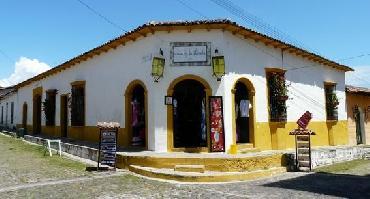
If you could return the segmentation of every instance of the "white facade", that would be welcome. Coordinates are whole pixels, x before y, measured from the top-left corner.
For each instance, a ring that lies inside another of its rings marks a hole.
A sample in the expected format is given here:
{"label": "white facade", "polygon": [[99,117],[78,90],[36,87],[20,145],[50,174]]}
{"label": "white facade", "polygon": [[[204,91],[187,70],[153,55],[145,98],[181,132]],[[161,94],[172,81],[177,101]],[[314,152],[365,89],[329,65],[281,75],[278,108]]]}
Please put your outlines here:
{"label": "white facade", "polygon": [[[18,105],[16,93],[10,93],[0,100],[0,126],[12,129],[15,128],[18,120],[18,109],[17,111]],[[12,105],[13,107],[13,114],[12,111]],[[12,118],[13,116],[13,120]]]}
{"label": "white facade", "polygon": [[[55,74],[36,81],[18,89],[17,93],[0,100],[0,107],[13,101],[15,106],[14,124],[22,124],[22,104],[27,103],[28,107],[27,124],[32,125],[33,88],[42,87],[43,91],[42,99],[45,100],[45,91],[49,89],[57,89],[56,106],[56,125],[60,126],[60,95],[71,93],[71,82],[82,80],[86,82],[85,88],[86,96],[86,126],[95,126],[98,121],[116,121],[120,123],[121,127],[125,127],[125,112],[124,93],[129,83],[135,80],[140,80],[144,83],[147,90],[148,108],[147,124],[148,132],[148,149],[156,151],[167,151],[167,108],[164,102],[164,98],[167,94],[167,90],[174,79],[189,74],[198,76],[208,82],[212,90],[212,95],[223,97],[225,133],[225,143],[227,150],[232,143],[232,103],[231,90],[237,80],[242,77],[249,79],[255,88],[255,109],[256,122],[268,122],[268,104],[265,68],[271,67],[287,69],[286,78],[289,84],[288,117],[288,121],[296,121],[307,109],[314,114],[313,121],[326,121],[325,105],[324,82],[336,82],[337,94],[340,102],[338,120],[346,120],[345,97],[345,73],[336,69],[316,63],[287,52],[283,52],[279,49],[235,35],[228,31],[216,30],[196,30],[190,31],[174,30],[169,33],[165,31],[157,31],[154,35],[150,34],[146,37],[141,37],[132,43],[132,41],[82,62]],[[221,81],[217,81],[212,75],[212,66],[173,66],[169,65],[170,49],[170,42],[210,42],[212,55],[216,47],[225,58],[226,72]],[[154,83],[151,72],[152,57],[158,54],[159,48],[163,50],[166,63],[163,76],[158,83]],[[45,120],[42,116],[42,125],[45,125]]]}

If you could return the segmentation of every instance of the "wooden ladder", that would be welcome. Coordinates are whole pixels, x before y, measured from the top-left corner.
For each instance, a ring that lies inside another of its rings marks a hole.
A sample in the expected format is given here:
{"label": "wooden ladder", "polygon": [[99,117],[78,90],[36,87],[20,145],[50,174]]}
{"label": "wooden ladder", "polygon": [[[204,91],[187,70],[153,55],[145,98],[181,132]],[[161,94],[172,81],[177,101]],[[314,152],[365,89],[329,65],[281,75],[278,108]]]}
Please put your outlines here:
{"label": "wooden ladder", "polygon": [[296,144],[296,165],[298,170],[301,171],[310,171],[312,170],[311,157],[311,142],[310,135],[297,135],[295,136]]}

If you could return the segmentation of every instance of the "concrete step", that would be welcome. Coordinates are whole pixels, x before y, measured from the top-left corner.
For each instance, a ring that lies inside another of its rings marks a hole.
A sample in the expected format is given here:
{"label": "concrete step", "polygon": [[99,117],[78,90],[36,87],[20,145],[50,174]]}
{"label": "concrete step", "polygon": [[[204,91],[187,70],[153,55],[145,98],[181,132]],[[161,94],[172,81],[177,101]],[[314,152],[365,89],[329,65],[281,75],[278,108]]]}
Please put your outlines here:
{"label": "concrete step", "polygon": [[225,172],[205,171],[204,173],[196,172],[189,172],[175,171],[174,169],[146,167],[134,165],[131,165],[127,168],[132,172],[145,176],[153,178],[157,178],[161,179],[178,181],[183,182],[218,182],[237,181],[258,179],[259,178],[272,176],[286,172],[286,167],[277,167],[271,168],[264,170],[259,170],[248,172]]}
{"label": "concrete step", "polygon": [[185,172],[193,172],[204,173],[205,171],[205,166],[203,165],[176,165],[174,169],[174,171]]}
{"label": "concrete step", "polygon": [[299,167],[299,171],[308,172],[310,171],[310,168],[308,167]]}
{"label": "concrete step", "polygon": [[308,161],[303,161],[299,160],[298,163],[299,163],[299,167],[310,167],[310,162]]}
{"label": "concrete step", "polygon": [[238,152],[239,153],[243,154],[256,152],[260,152],[260,149],[256,148],[245,148],[243,149],[239,149]]}
{"label": "concrete step", "polygon": [[307,148],[298,148],[298,154],[309,154],[309,149]]}
{"label": "concrete step", "polygon": [[298,160],[305,161],[309,161],[309,154],[298,154]]}
{"label": "concrete step", "polygon": [[298,148],[309,148],[309,143],[307,142],[298,142],[297,144]]}
{"label": "concrete step", "polygon": [[297,135],[297,141],[308,141],[309,140],[309,136],[305,135]]}
{"label": "concrete step", "polygon": [[250,149],[254,147],[252,143],[238,143],[237,146],[238,150],[246,149]]}

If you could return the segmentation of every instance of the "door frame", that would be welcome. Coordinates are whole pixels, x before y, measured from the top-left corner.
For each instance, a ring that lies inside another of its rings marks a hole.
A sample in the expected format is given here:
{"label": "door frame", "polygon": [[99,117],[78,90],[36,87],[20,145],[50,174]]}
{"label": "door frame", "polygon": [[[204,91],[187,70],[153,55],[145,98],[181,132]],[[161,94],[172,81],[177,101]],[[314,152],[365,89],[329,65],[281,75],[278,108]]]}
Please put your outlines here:
{"label": "door frame", "polygon": [[[256,109],[255,104],[256,106],[255,99],[255,89],[252,82],[247,78],[246,77],[242,77],[237,79],[236,79],[233,84],[231,89],[232,105],[232,141],[233,145],[253,144],[253,147],[255,147],[255,135],[254,137],[256,122]],[[236,143],[236,122],[235,101],[235,95],[236,91],[235,87],[238,82],[240,82],[245,85],[248,90],[248,97],[252,107],[249,111],[249,143]]]}
{"label": "door frame", "polygon": [[[38,88],[33,89],[33,119],[32,134],[41,134],[42,126],[42,94],[43,88],[41,87],[36,87]],[[38,111],[36,105],[37,102],[35,101],[39,98],[37,97],[40,97],[40,106]],[[39,118],[36,118],[38,114],[37,114],[39,110],[40,113]],[[35,132],[38,130],[40,132]]]}
{"label": "door frame", "polygon": [[22,127],[24,130],[24,132],[27,132],[27,122],[28,106],[26,102],[24,102],[22,109]]}
{"label": "door frame", "polygon": [[[64,138],[68,138],[68,125],[69,121],[68,106],[68,94],[62,94],[64,95],[60,95],[60,137]],[[66,125],[64,125],[63,119],[66,119]],[[67,110],[66,112],[65,110],[65,106]],[[65,131],[65,135],[64,137],[64,133]]]}
{"label": "door frame", "polygon": [[125,132],[126,136],[123,137],[124,141],[124,146],[129,147],[131,147],[132,134],[133,134],[131,121],[132,119],[131,98],[132,100],[133,92],[134,88],[139,85],[140,86],[144,89],[144,103],[145,123],[145,145],[144,147],[140,147],[138,148],[143,148],[144,150],[148,150],[148,142],[149,144],[148,137],[148,98],[147,89],[145,85],[141,80],[137,79],[132,81],[128,84],[128,85],[125,90],[124,96],[125,100]]}
{"label": "door frame", "polygon": [[[356,112],[356,116],[355,120],[356,124],[356,141],[357,145],[361,144],[365,144],[366,143],[365,132],[365,114],[362,108],[360,107],[358,107],[358,111]],[[359,143],[357,138],[358,134],[361,138],[361,143]]]}
{"label": "door frame", "polygon": [[207,146],[205,147],[190,147],[192,148],[187,147],[175,148],[174,145],[174,138],[173,121],[174,123],[173,114],[173,106],[171,105],[167,105],[167,150],[170,152],[210,152],[210,141],[209,116],[209,106],[208,102],[209,96],[213,95],[212,94],[212,90],[210,86],[206,80],[200,77],[195,75],[188,74],[179,77],[173,80],[170,84],[167,90],[167,96],[173,96],[174,92],[174,89],[177,84],[185,80],[194,80],[198,82],[203,85],[206,96],[206,104],[205,102],[206,108],[206,114],[207,142]]}

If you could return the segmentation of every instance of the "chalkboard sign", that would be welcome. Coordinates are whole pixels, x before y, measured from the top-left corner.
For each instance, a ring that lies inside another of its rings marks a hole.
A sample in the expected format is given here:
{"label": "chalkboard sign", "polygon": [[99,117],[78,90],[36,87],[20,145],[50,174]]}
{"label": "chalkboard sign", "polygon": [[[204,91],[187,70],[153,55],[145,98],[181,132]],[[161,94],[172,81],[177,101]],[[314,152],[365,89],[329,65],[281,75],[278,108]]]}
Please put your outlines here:
{"label": "chalkboard sign", "polygon": [[102,128],[104,129],[100,129],[100,139],[99,146],[98,163],[98,167],[99,169],[99,164],[104,165],[112,166],[112,167],[116,168],[116,161],[117,137],[117,133],[118,129],[114,128]]}
{"label": "chalkboard sign", "polygon": [[210,114],[210,118],[209,116],[210,122],[210,126],[211,146],[211,151],[214,152],[224,152],[225,150],[225,138],[224,129],[223,116],[222,97],[220,96],[211,96],[210,98],[209,96]]}

